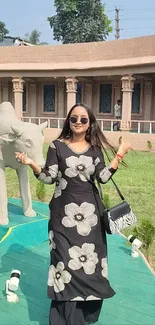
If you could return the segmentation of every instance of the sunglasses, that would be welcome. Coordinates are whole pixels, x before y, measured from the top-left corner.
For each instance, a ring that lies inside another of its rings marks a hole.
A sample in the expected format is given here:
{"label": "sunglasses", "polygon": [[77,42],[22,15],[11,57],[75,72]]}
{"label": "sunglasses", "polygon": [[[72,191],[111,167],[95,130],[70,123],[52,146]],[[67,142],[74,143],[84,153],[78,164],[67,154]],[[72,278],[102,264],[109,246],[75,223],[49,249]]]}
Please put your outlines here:
{"label": "sunglasses", "polygon": [[[70,118],[70,122],[73,124],[77,123],[78,119],[79,118],[75,116],[71,116]],[[80,121],[82,124],[87,124],[88,122],[88,118],[86,117],[82,117],[81,116]]]}

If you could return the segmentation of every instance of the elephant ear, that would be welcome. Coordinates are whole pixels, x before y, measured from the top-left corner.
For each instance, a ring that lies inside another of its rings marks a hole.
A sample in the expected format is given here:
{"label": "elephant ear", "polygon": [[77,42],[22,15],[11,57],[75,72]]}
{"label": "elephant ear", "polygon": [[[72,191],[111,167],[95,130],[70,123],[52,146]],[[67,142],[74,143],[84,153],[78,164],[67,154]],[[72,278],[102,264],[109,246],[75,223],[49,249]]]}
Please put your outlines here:
{"label": "elephant ear", "polygon": [[42,132],[46,127],[47,127],[48,123],[47,121],[43,123],[39,125],[39,126]]}
{"label": "elephant ear", "polygon": [[19,125],[12,125],[11,128],[14,133],[16,136],[16,137],[20,137],[23,133],[22,127]]}
{"label": "elephant ear", "polygon": [[11,134],[7,133],[0,133],[0,141],[2,142],[3,141],[8,142],[12,142],[16,140],[17,136],[15,134],[9,133]]}
{"label": "elephant ear", "polygon": [[16,140],[18,136],[19,137],[21,136],[23,132],[20,126],[19,126],[15,124],[16,125],[12,125],[11,128],[12,132],[7,133],[3,132],[0,133],[0,139],[1,141],[12,142]]}

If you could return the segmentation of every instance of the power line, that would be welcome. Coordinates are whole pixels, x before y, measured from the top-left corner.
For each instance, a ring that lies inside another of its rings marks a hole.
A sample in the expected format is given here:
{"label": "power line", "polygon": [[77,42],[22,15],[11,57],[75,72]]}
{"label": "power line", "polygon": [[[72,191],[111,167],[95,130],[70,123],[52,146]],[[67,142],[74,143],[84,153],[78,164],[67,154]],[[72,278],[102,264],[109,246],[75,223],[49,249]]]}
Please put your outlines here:
{"label": "power line", "polygon": [[[147,20],[155,20],[155,16],[154,18],[144,17],[140,17],[142,18],[119,18],[120,21],[131,21],[144,20],[142,21]],[[114,19],[110,19],[111,22],[114,22],[116,20]]]}
{"label": "power line", "polygon": [[144,17],[146,18],[143,17],[139,18],[141,17],[137,18],[120,18],[120,21],[132,21],[137,20],[135,21],[139,20],[143,20],[143,21],[147,19],[150,20],[155,20],[155,16],[154,18]]}
{"label": "power line", "polygon": [[[135,29],[140,30],[142,29],[142,27],[134,27],[136,28],[132,27],[134,28],[124,28],[120,30],[137,30]],[[148,27],[143,27],[144,30],[145,29],[155,29],[155,26],[146,26]],[[152,33],[153,35],[153,32]]]}
{"label": "power line", "polygon": [[130,9],[132,8],[128,9],[121,9],[124,11],[155,11],[155,8],[151,9],[146,9],[142,8],[138,9],[139,8],[135,9]]}
{"label": "power line", "polygon": [[[129,27],[120,28],[120,22],[131,21],[142,20],[144,23],[144,20],[147,24],[146,20],[151,20],[149,21],[155,20],[155,18],[151,17],[151,18],[145,16],[145,18],[140,17],[134,18],[128,18],[120,17],[120,11],[127,11],[128,9],[119,9],[116,6],[115,9],[109,10],[106,11],[109,12],[115,12],[115,18],[110,19],[112,23],[115,22],[115,26],[112,28],[115,30],[115,34],[114,36],[117,41],[120,37],[120,31],[131,30],[141,30],[142,28],[145,29],[155,29],[155,27],[147,26],[148,27],[141,26],[143,27],[135,27],[127,28]],[[137,10],[146,11],[146,10],[155,12],[155,8],[151,10],[150,8],[148,9],[135,9]],[[133,11],[134,11],[134,9],[130,9],[128,10]]]}
{"label": "power line", "polygon": [[[144,8],[138,9],[139,8],[135,9],[127,9],[119,8],[120,11],[155,11],[155,8],[151,9],[142,9]],[[116,9],[106,10],[106,9],[104,10],[108,13],[109,12],[114,12],[115,10]]]}

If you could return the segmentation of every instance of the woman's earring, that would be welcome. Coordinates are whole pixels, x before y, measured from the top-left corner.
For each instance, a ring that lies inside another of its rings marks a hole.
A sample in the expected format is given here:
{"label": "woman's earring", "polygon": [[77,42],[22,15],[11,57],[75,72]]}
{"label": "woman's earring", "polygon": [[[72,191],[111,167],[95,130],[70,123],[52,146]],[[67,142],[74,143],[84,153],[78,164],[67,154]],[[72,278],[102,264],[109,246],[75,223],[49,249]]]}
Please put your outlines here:
{"label": "woman's earring", "polygon": [[71,134],[71,130],[69,129],[67,136],[67,138],[70,138]]}

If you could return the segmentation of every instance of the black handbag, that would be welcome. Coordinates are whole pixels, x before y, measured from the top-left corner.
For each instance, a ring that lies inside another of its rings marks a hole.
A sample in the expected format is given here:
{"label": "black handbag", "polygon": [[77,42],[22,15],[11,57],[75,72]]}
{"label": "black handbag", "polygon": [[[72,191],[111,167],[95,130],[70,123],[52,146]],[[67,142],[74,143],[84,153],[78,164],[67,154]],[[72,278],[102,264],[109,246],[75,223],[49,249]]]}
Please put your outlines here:
{"label": "black handbag", "polygon": [[[111,177],[111,179],[116,189],[118,194],[122,201],[121,203],[109,209],[103,209],[103,213],[101,215],[101,223],[103,224],[104,228],[108,234],[116,234],[118,233],[129,226],[131,226],[137,222],[137,219],[130,206],[125,200],[125,199],[115,182]],[[100,183],[98,183],[99,190],[102,202],[104,204],[103,200],[102,191]]]}

